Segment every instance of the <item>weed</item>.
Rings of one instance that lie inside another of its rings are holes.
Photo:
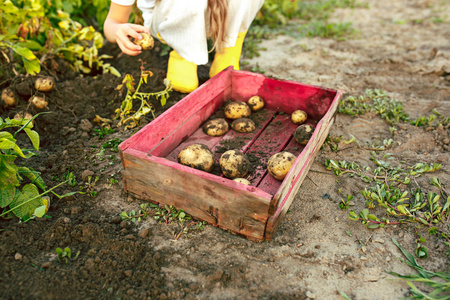
[[[448,299],[448,294],[450,291],[450,274],[442,272],[433,272],[425,269],[417,263],[413,255],[404,248],[394,239],[391,241],[397,246],[407,260],[401,259],[400,260],[416,270],[419,274],[406,275],[402,275],[393,271],[389,271],[388,273],[401,279],[405,279],[410,287],[410,296],[414,299]],[[420,282],[430,287],[433,290],[428,294],[420,290],[411,282]],[[437,277],[441,280],[433,280],[432,277]]]
[[[55,251],[57,255],[58,261],[60,262],[64,261],[67,265],[72,259],[72,252],[70,248],[68,247],[64,248],[64,251],[63,249],[58,247],[58,248],[55,249]],[[81,251],[80,250],[75,254],[74,259],[75,259],[78,257]]]
[[[182,233],[187,233],[188,229],[191,225],[195,225],[195,230],[203,230],[206,222],[202,221],[196,221],[192,220],[192,217],[185,213],[182,209],[178,210],[171,205],[166,205],[163,207],[158,206],[160,205],[149,203],[144,203],[140,205],[138,210],[132,210],[128,213],[124,211],[120,214],[122,220],[130,221],[134,223],[139,222],[143,219],[151,216],[161,224],[162,223],[169,225],[175,223],[183,226],[182,231],[175,236],[176,241],[180,237]],[[189,220],[191,221],[184,227],[185,222]]]
[[[351,195],[347,194],[345,199],[341,199],[341,203],[339,205],[340,209],[344,209],[342,210],[348,209],[350,202],[351,201],[353,200],[353,195]]]
[[[114,129],[106,127],[100,127],[102,128],[94,129],[93,130],[99,138],[100,139],[102,139],[107,135],[113,134],[115,131]]]
[[[84,190],[83,194],[88,194],[89,197],[94,198],[97,196],[97,192],[95,189],[96,183],[98,182],[99,178],[97,175],[94,180],[92,180],[92,176],[88,176],[88,181],[83,185],[85,186],[80,186],[80,190]]]
[[[119,152],[118,147],[122,141],[122,140],[118,138],[114,138],[104,143],[102,146],[103,149],[109,149],[113,152],[117,153]]]

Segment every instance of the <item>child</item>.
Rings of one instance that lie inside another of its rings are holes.
[[[104,25],[104,32],[107,39],[118,44],[123,53],[134,56],[141,53],[141,47],[131,42],[130,38],[141,39],[140,33],[149,33],[174,49],[170,54],[168,63],[167,78],[171,80],[174,89],[180,92],[188,93],[198,88],[197,65],[208,63],[208,53],[207,38],[212,38],[216,52],[210,71],[210,78],[231,65],[239,71],[239,60],[245,35],[252,21],[263,4],[264,0],[137,0],[137,6],[142,12],[144,20],[144,26],[127,23],[135,0],[112,0],[108,15]]]

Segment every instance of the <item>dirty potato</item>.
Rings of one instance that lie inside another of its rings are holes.
[[[257,111],[263,108],[265,104],[264,100],[259,96],[253,96],[247,101],[247,105],[249,106],[252,111]]]
[[[246,118],[241,118],[234,120],[231,125],[232,129],[237,132],[244,133],[248,133],[253,132],[256,128],[254,121],[250,119]]]
[[[33,118],[33,115],[29,113],[24,111],[21,111],[19,112],[14,115],[14,119],[17,120],[21,120],[26,119],[24,120],[29,120]],[[34,119],[32,122],[34,123]]]
[[[53,78],[54,77],[40,77],[35,80],[35,84],[34,85],[36,90],[40,91],[41,92],[48,92],[52,91],[55,87],[55,82]]]
[[[302,124],[306,121],[307,117],[307,113],[305,111],[299,110],[297,110],[292,113],[291,118],[292,122],[298,125]]]
[[[154,46],[154,40],[152,36],[146,33],[141,33],[139,34],[143,37],[141,38],[143,39],[137,40],[135,38],[134,43],[137,45],[141,46],[143,50],[151,50]]]
[[[250,162],[245,154],[238,150],[229,150],[224,152],[220,158],[219,162],[222,173],[228,178],[244,177],[248,173],[250,166]]]
[[[295,161],[296,160],[296,156],[289,152],[285,151],[279,153],[277,153],[271,156],[268,162],[267,168],[269,172],[272,176],[278,180],[283,180],[289,171],[292,165]]]
[[[203,125],[202,129],[204,133],[210,136],[221,136],[228,132],[229,128],[228,122],[223,118],[219,118],[217,119],[209,120]]]
[[[214,164],[215,158],[214,160],[214,155],[210,149],[206,145],[202,144],[194,144],[187,147],[180,151],[177,158],[179,163],[196,169],[208,172],[212,171]]]
[[[235,101],[230,103],[225,107],[224,112],[226,117],[230,119],[234,119],[243,118],[250,116],[251,112],[250,108],[249,107],[245,102],[239,101]]]
[[[12,89],[13,88],[8,87],[2,90],[1,99],[5,108],[15,106],[18,102],[17,96],[16,95]]]
[[[29,101],[36,109],[40,110],[44,109],[48,107],[48,102],[42,97],[38,96],[34,96],[30,98]]]
[[[314,131],[314,126],[307,124],[302,124],[294,131],[293,135],[295,139],[298,143],[302,145],[306,145],[312,136]]]

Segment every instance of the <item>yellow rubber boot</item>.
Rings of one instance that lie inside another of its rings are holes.
[[[213,62],[211,66],[209,74],[211,78],[229,66],[233,66],[235,70],[239,70],[239,62],[242,50],[243,43],[247,32],[242,32],[244,33],[239,33],[234,47],[229,47],[224,49],[220,52],[216,52]]]
[[[169,53],[170,54],[168,63],[167,78],[171,81],[173,89],[179,92],[184,93],[189,93],[195,90],[199,85],[197,74],[197,65],[188,61],[183,58],[174,50]]]

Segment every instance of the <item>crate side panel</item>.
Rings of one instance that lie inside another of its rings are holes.
[[[231,75],[232,69],[228,68],[204,84],[181,100],[175,105],[170,108],[153,121],[145,126],[130,138],[121,143],[120,148],[123,151],[128,148],[132,148],[143,152],[147,152],[156,146],[162,140],[190,118],[194,114],[213,99],[222,93],[226,91],[230,92],[231,84]]]
[[[256,239],[263,239],[265,227],[268,217],[268,208],[271,200],[261,197],[251,192],[240,189],[233,189],[226,185],[197,176],[198,170],[177,165],[181,168],[175,168],[161,162],[173,163],[164,159],[153,156],[136,156],[130,153],[124,152],[123,156],[127,167],[122,171],[127,183],[127,190],[132,193],[157,202],[172,205],[178,209],[182,209],[193,216],[209,223],[245,236],[252,237]]]
[[[277,192],[273,197],[270,212],[274,214],[270,217],[266,231],[266,239],[270,240],[279,224],[286,213],[308,171],[322,145],[325,140],[334,121],[334,115],[342,95],[339,90],[328,112],[325,116],[319,123],[312,137],[294,164]]]
[[[266,108],[279,110],[290,114],[294,111],[300,109],[307,112],[308,117],[317,121],[321,119],[327,112],[332,102],[336,95],[336,91],[316,86],[303,84],[296,82],[279,80],[266,77],[260,74],[256,74],[242,71],[234,71],[232,75],[232,85],[233,87],[231,96],[233,100],[247,101],[252,95],[258,95],[263,98],[266,104]]]

